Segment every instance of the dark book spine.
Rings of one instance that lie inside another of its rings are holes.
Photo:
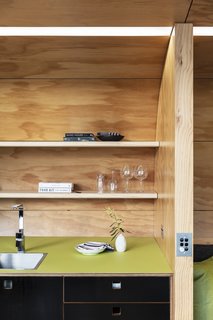
[[[94,134],[92,133],[65,133],[65,137],[94,137]]]
[[[95,138],[93,137],[64,137],[64,141],[95,141]]]

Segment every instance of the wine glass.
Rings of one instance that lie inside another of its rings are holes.
[[[121,177],[125,180],[125,192],[129,192],[128,188],[129,186],[129,180],[133,178],[134,171],[133,170],[130,165],[125,164],[121,170],[120,175],[121,173]]]
[[[138,192],[144,192],[144,185],[143,180],[145,180],[148,176],[148,171],[143,165],[140,165],[136,166],[136,167],[134,171],[134,177],[140,181],[140,191]]]

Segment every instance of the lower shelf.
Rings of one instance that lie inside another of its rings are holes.
[[[133,193],[107,193],[87,192],[83,192],[77,193],[79,192],[67,193],[49,193],[27,192],[1,192],[0,195],[0,199],[27,199],[25,198],[32,199],[85,199],[157,199],[158,197],[157,193],[155,192]]]

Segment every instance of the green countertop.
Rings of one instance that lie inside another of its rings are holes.
[[[74,248],[77,244],[88,241],[102,241],[109,242],[109,239],[105,238],[83,237],[26,237],[25,244],[26,252],[40,252],[47,253],[47,256],[36,270],[12,270],[0,269],[0,277],[7,274],[14,275],[27,275],[31,274],[36,275],[62,275],[69,274],[70,276],[75,275],[98,275],[127,274],[131,275],[133,274],[168,275],[172,274],[172,271],[154,238],[135,238],[131,237],[127,238],[127,251],[123,253],[113,252],[104,252],[94,256],[86,256],[79,253]],[[14,237],[0,237],[0,252],[16,252]]]

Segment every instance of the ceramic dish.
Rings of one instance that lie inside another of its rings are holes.
[[[96,247],[88,246],[83,243],[78,245],[75,248],[78,252],[84,255],[96,255],[102,252],[106,249],[106,246],[105,245]]]
[[[124,136],[116,132],[98,132],[97,134],[97,138],[102,141],[119,141],[123,139],[124,137]]]

